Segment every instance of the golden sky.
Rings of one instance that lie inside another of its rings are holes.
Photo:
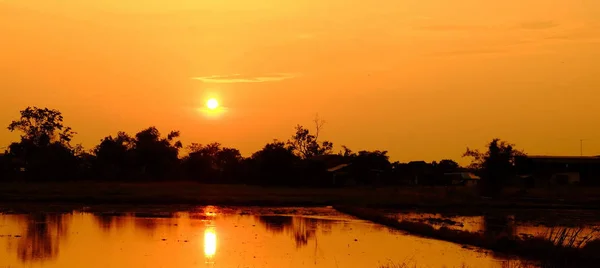
[[[79,133],[75,140],[90,149],[103,137],[121,130],[132,133],[154,124],[164,132],[174,129],[182,131],[184,142],[208,143],[214,141],[239,148],[244,155],[249,155],[274,138],[286,139],[292,135],[295,123],[309,125],[316,112],[328,122],[322,135],[337,146],[346,145],[354,149],[387,149],[394,160],[438,160],[444,158],[459,159],[466,146],[479,147],[495,137],[511,141],[532,154],[579,155],[579,139],[584,139],[584,154],[600,154],[600,0],[517,0],[495,1],[465,0],[376,0],[355,2],[336,0],[265,0],[247,1],[237,0],[203,1],[116,0],[94,1],[0,0],[0,123],[7,126],[27,106],[49,107],[62,111],[68,124]],[[219,118],[208,118],[198,111],[209,97],[217,97],[226,110]],[[18,137],[5,130],[0,130],[0,148]]]

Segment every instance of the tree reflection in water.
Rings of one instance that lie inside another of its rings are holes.
[[[290,235],[294,239],[297,249],[307,245],[309,241],[315,237],[317,228],[323,229],[326,233],[332,229],[332,220],[326,220],[293,216],[295,217],[287,216],[257,216],[258,221],[264,225],[268,231],[275,233],[285,233]]]
[[[123,226],[124,225],[125,217],[129,214],[123,213],[97,213],[93,215],[96,222],[103,231],[108,232],[114,228],[118,228]]]
[[[159,225],[163,225],[171,227],[177,220],[175,216],[175,213],[171,212],[162,212],[158,213],[135,213],[132,215],[134,220],[134,225],[137,230],[141,230],[145,232],[149,236],[153,236],[155,233]]]
[[[23,262],[42,261],[54,259],[58,256],[60,242],[65,239],[68,233],[68,229],[71,218],[71,214],[31,214],[26,216],[27,222],[25,227],[24,234],[18,243],[17,250],[19,259]]]

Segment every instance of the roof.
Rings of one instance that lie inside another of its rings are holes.
[[[327,169],[328,172],[335,172],[344,168],[350,165],[351,164],[341,164],[339,165],[338,165],[334,167]]]

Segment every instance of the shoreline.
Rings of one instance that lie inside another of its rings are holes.
[[[400,221],[396,219],[387,217],[376,211],[368,208],[360,207],[336,206],[334,208],[338,211],[357,218],[379,224],[395,230],[407,232],[408,234],[464,245],[477,247],[499,253],[516,256],[547,264],[551,267],[555,265],[568,264],[576,263],[580,267],[595,267],[600,258],[597,254],[597,250],[598,240],[589,241],[594,245],[589,247],[585,246],[578,248],[563,246],[557,246],[551,241],[543,237],[534,237],[526,238],[498,236],[486,236],[479,233],[449,229],[444,227],[437,229],[428,224],[409,221]]]
[[[565,210],[600,210],[600,206],[595,193],[590,198],[582,194],[572,193],[573,199],[559,199],[522,197],[507,194],[496,199],[480,197],[472,189],[449,187],[379,187],[315,188],[267,187],[251,185],[203,184],[189,182],[125,183],[113,182],[51,182],[29,183],[0,183],[0,203],[60,204],[107,205],[119,204],[142,205],[210,205],[233,206],[270,206],[274,207],[291,206],[317,207],[322,206],[359,206],[369,208],[392,209],[418,209],[436,211],[479,211],[483,209],[542,209]]]

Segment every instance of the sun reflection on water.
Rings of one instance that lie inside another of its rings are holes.
[[[207,229],[205,229],[204,238],[204,251],[205,255],[208,260],[207,261],[212,259],[216,253],[217,241],[216,231],[214,227],[207,227]]]

